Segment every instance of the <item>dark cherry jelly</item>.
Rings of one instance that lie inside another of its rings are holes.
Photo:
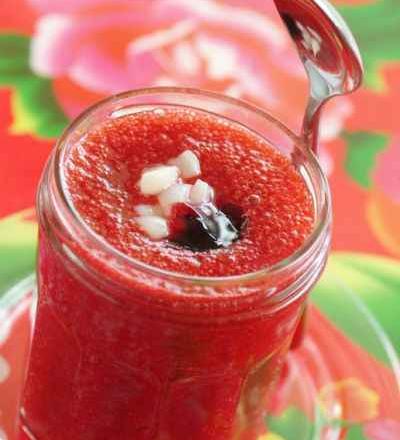
[[[207,204],[199,207],[194,207],[184,204],[178,204],[173,209],[169,224],[170,230],[170,241],[183,247],[195,251],[204,251],[223,247],[227,247],[240,238],[240,234],[244,221],[242,209],[232,204],[227,204],[220,209],[211,204]]]

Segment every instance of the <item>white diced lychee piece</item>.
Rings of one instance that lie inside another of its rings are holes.
[[[192,187],[190,191],[189,199],[192,204],[197,205],[210,202],[213,198],[214,192],[211,186],[207,183],[200,179],[197,179],[195,183]]]
[[[166,215],[170,214],[172,206],[178,203],[187,203],[189,200],[189,196],[192,185],[179,183],[175,183],[168,188],[161,192],[158,197],[160,205],[163,211]]]
[[[166,166],[162,165],[144,170],[140,179],[139,184],[140,189],[143,195],[156,195],[173,184],[177,181],[180,173],[179,168],[176,166],[170,165]]]
[[[155,215],[146,215],[144,216],[136,217],[136,221],[139,225],[142,230],[152,239],[157,240],[168,237],[169,231],[167,220],[165,218]]]
[[[140,204],[134,207],[137,214],[141,216],[151,216],[153,215],[162,216],[162,210],[160,206],[158,205]]]
[[[177,166],[181,173],[183,178],[189,178],[197,176],[201,174],[200,162],[198,158],[195,153],[190,150],[186,150],[175,158],[171,159],[169,163]]]

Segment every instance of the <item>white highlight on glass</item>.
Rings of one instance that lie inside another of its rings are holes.
[[[0,355],[0,384],[5,382],[8,379],[9,375],[10,377],[11,369],[8,363],[4,357]]]
[[[8,440],[8,438],[4,430],[0,427],[0,440]]]

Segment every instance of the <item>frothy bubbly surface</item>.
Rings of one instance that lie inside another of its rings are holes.
[[[82,141],[71,149],[65,168],[65,178],[67,191],[75,207],[85,222],[98,234],[102,236],[113,246],[129,256],[154,266],[172,271],[201,276],[224,276],[248,273],[270,266],[287,257],[299,248],[311,231],[314,223],[314,210],[311,196],[304,181],[289,160],[260,137],[239,125],[207,113],[175,108],[135,113],[114,119],[89,131]],[[166,239],[153,241],[141,231],[136,221],[135,206],[142,203],[156,203],[156,197],[143,196],[137,184],[144,168],[164,163],[186,150],[192,150],[200,159],[202,172],[201,177],[215,189],[217,206],[233,205],[240,209],[245,219],[240,238],[227,248],[210,249],[201,252],[177,245]]]

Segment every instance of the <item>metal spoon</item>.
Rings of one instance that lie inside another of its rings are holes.
[[[197,214],[204,229],[214,241],[218,247],[229,247],[233,242],[239,238],[239,232],[225,213],[218,209],[212,201],[201,205],[191,206],[192,208]]]
[[[351,93],[359,87],[362,81],[363,73],[363,66],[361,56],[356,42],[349,28],[341,16],[327,0],[274,0],[278,11],[286,26],[296,46],[307,73],[310,83],[310,94],[303,121],[302,136],[306,144],[317,154],[318,148],[319,123],[321,108],[327,101],[334,96]]]
[[[304,118],[302,130],[302,136],[305,142],[316,154],[317,152],[320,114],[323,104],[334,96],[350,93],[357,89],[361,83],[363,75],[363,68],[362,61],[358,47],[350,30],[342,18],[327,0],[274,0],[279,13],[283,20],[296,46],[309,78],[310,84],[310,95]],[[205,230],[215,241],[218,245],[226,247],[239,237],[239,233],[225,214],[217,209],[214,204],[210,203],[195,209]]]
[[[357,44],[350,30],[344,20],[327,0],[274,0],[278,11],[288,30],[295,44],[308,76],[310,84],[310,94],[304,117],[302,129],[302,137],[305,143],[316,155],[318,151],[319,122],[322,107],[331,97],[351,93],[361,85],[363,74],[363,62]],[[305,306],[291,348],[294,349],[299,346],[304,336],[307,314],[307,306]]]

